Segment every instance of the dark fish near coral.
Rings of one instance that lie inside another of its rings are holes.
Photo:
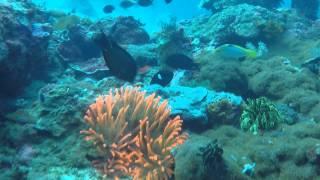
[[[198,64],[197,64],[189,57],[183,54],[181,54],[177,53],[179,54],[174,54],[170,55],[166,58],[165,63],[169,66],[175,69],[195,70],[200,68],[199,67]]]
[[[318,75],[320,75],[320,56],[318,57],[312,58],[305,61],[302,65],[302,67],[308,68],[310,71]]]
[[[115,9],[116,8],[112,5],[106,5],[105,7],[104,5],[103,12],[107,14],[112,13]]]
[[[129,8],[135,5],[136,3],[134,1],[130,0],[123,0],[120,2],[120,6],[125,9]]]
[[[172,0],[165,0],[165,3],[168,4],[172,2]]]
[[[150,83],[151,84],[158,84],[162,86],[167,86],[171,81],[173,77],[173,72],[168,70],[161,70],[155,74],[152,79]]]
[[[137,66],[135,61],[131,55],[124,49],[121,47],[114,41],[109,37],[107,37],[104,33],[100,33],[95,36],[94,35],[93,39],[102,50],[103,56],[106,63],[106,64],[110,70],[111,73],[118,78],[126,81],[133,82],[137,73]]]
[[[137,3],[139,5],[145,7],[152,5],[153,1],[154,0],[138,0]]]

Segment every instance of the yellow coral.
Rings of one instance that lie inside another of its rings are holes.
[[[182,120],[178,116],[171,120],[169,119],[170,111],[167,100],[160,103],[160,98],[153,94],[145,98],[145,92],[139,91],[139,88],[132,88],[128,87],[110,91],[108,95],[98,97],[95,103],[90,106],[85,116],[85,121],[91,128],[80,132],[85,135],[85,140],[90,141],[97,147],[98,151],[106,160],[102,160],[95,164],[97,168],[101,170],[105,175],[117,178],[120,176],[132,176],[136,179],[167,179],[172,176],[174,160],[170,152],[176,146],[183,143],[188,136],[181,133]]]

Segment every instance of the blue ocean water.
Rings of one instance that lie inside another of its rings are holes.
[[[198,15],[205,14],[208,12],[198,7],[199,0],[190,0],[186,1],[182,0],[177,0],[173,1],[168,5],[163,1],[155,1],[150,7],[146,8],[138,6],[133,6],[132,8],[124,9],[119,6],[119,0],[108,0],[110,1],[100,0],[93,1],[87,0],[83,0],[76,3],[72,0],[49,1],[45,0],[33,0],[35,3],[40,4],[49,9],[60,10],[67,12],[74,11],[81,16],[88,17],[95,19],[101,18],[107,16],[102,10],[105,5],[112,5],[115,7],[115,11],[111,14],[107,15],[112,17],[123,16],[133,16],[138,19],[145,24],[146,29],[150,32],[154,32],[159,31],[160,23],[168,21],[171,17],[175,17],[179,20],[185,19],[189,19]]]
[[[0,0],[0,180],[90,180],[113,179],[156,180],[248,180],[253,179],[316,180],[320,178],[320,0],[77,0]],[[127,8],[120,7],[121,1],[129,4]]]

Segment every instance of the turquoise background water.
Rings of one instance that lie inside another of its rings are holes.
[[[58,0],[54,1],[44,0],[32,0],[35,2],[44,6],[49,9],[62,10],[68,12],[75,10],[77,14],[95,19],[100,18],[106,16],[119,16],[121,15],[126,16],[131,15],[138,19],[145,24],[147,31],[152,32],[158,31],[160,27],[160,23],[167,20],[171,17],[175,17],[179,20],[184,19],[188,19],[201,14],[207,13],[208,12],[198,7],[200,0],[174,0],[169,4],[165,4],[164,0],[154,0],[153,6],[145,7],[134,6],[128,9],[124,9],[118,6],[120,1],[121,0],[110,0],[106,3],[106,0],[96,0],[92,1],[86,0]],[[111,14],[105,15],[102,10],[106,4],[111,4],[115,6],[115,11]]]

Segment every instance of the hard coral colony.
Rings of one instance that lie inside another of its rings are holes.
[[[171,152],[175,147],[183,143],[187,139],[187,134],[181,134],[182,121],[179,116],[169,120],[170,111],[167,100],[160,102],[160,97],[156,97],[155,94],[147,96],[137,88],[124,87],[110,91],[108,95],[98,97],[95,103],[90,106],[85,116],[85,122],[91,127],[87,130],[80,131],[85,136],[85,140],[91,142],[97,148],[99,155],[104,158],[94,162],[95,167],[101,171],[105,176],[117,178],[125,176],[131,176],[135,179],[169,179],[173,174],[174,159]]]

